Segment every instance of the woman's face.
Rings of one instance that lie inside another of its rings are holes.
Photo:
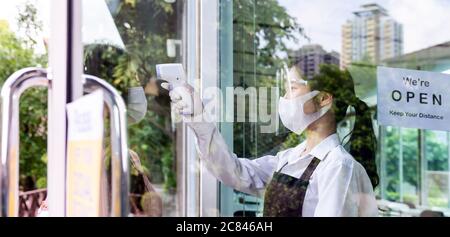
[[[285,99],[292,99],[297,97],[302,96],[310,92],[311,92],[311,90],[309,86],[305,83],[291,81],[285,83],[285,88],[286,92],[284,96]]]
[[[311,91],[309,86],[308,85],[307,81],[304,80],[301,75],[299,71],[296,67],[292,67],[287,74],[286,80],[284,82],[284,88],[286,92],[284,96],[285,99],[292,99],[306,94],[310,92]]]
[[[310,87],[306,82],[298,81],[291,81],[285,83],[285,88],[286,92],[284,96],[285,99],[293,99],[297,97],[303,96],[311,92],[311,88]],[[304,105],[304,114],[308,114],[316,112],[319,108],[318,107],[314,101],[314,99],[312,99],[307,101]]]

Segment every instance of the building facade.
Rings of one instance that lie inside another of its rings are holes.
[[[320,72],[320,64],[330,64],[339,66],[339,53],[334,51],[330,52],[325,51],[322,46],[315,44],[306,45],[291,54],[291,57],[294,61],[301,69],[304,75],[307,79],[311,79]]]
[[[362,61],[369,61],[373,63],[378,63],[383,60],[401,55],[403,52],[403,32],[402,25],[390,17],[386,9],[377,4],[365,4],[367,5],[362,5],[360,10],[353,12],[354,16],[353,19],[347,21],[342,27],[342,41],[341,64],[341,68],[345,68],[353,62]]]

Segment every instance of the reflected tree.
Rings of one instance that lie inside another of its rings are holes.
[[[42,188],[46,187],[46,157],[47,135],[47,94],[45,89],[30,89],[21,96],[20,113],[20,188],[25,191],[37,188]],[[17,21],[19,33],[13,32],[6,21],[0,21],[0,86],[12,74],[18,70],[27,67],[47,67],[47,55],[36,52],[35,49],[39,42],[36,38],[37,32],[42,29],[42,23],[37,18],[37,9],[32,4],[27,3],[19,9]]]
[[[283,65],[289,64],[287,54],[288,50],[287,41],[298,42],[302,39],[308,39],[303,30],[296,20],[288,14],[286,9],[275,0],[232,0],[233,10],[233,78],[233,86],[246,88],[251,87],[257,88],[262,87],[275,87],[277,70],[283,68]],[[234,152],[241,157],[254,158],[259,157],[265,154],[273,154],[285,147],[291,146],[299,141],[299,137],[294,134],[290,134],[286,129],[282,128],[277,135],[276,133],[269,134],[260,132],[261,125],[268,125],[260,122],[238,122],[234,124]],[[247,97],[246,104],[246,121],[249,121],[249,101]],[[270,101],[278,98],[271,98],[270,90],[267,99]],[[290,136],[287,143],[281,144],[286,140],[287,136]],[[267,113],[274,113],[269,107]],[[237,121],[237,116],[243,116],[235,114],[235,121]],[[238,100],[235,100],[235,108],[237,108],[236,104]]]

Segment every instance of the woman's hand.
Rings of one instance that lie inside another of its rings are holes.
[[[37,217],[48,217],[48,205],[47,200],[44,200],[41,204],[41,205],[38,210],[37,215]]]
[[[48,205],[46,200],[44,200],[41,204],[40,208],[39,209],[44,211],[48,211]]]
[[[183,121],[188,122],[202,122],[203,105],[199,94],[195,92],[194,88],[188,84],[174,88],[171,88],[168,83],[162,83],[161,86],[166,89],[168,89],[171,100],[173,104],[173,108],[177,114],[183,115]]]

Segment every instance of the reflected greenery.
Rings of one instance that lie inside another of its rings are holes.
[[[282,52],[288,52],[288,47],[286,41],[299,42],[299,40],[307,38],[302,28],[293,17],[288,14],[286,9],[275,0],[260,1],[252,0],[232,0],[233,18],[233,86],[245,88],[252,87],[256,88],[263,87],[275,87],[277,70],[283,67],[286,63],[287,56]],[[283,144],[289,134],[283,127],[279,134],[267,133],[261,133],[260,128],[268,124],[259,122],[255,123],[249,122],[236,122],[234,125],[234,152],[241,157],[254,158],[259,157],[265,154],[274,154],[283,148],[291,144]],[[246,121],[249,120],[248,114],[249,100],[246,100]],[[274,100],[273,99],[269,89],[267,97],[268,102]],[[295,143],[299,138],[294,135],[289,139]],[[238,108],[236,99],[234,108]],[[269,107],[267,113],[273,113]],[[235,122],[238,115],[235,112]]]
[[[175,133],[172,128],[170,113],[170,101],[167,91],[163,90],[155,80],[155,64],[177,62],[179,58],[168,58],[166,50],[166,39],[176,39],[181,37],[179,28],[181,19],[179,9],[182,2],[171,4],[162,1],[144,0],[110,1],[108,3],[116,26],[125,45],[125,49],[119,49],[108,45],[94,44],[85,46],[85,71],[105,79],[122,92],[123,98],[127,98],[127,91],[129,87],[143,86],[148,96],[148,109],[146,117],[140,123],[128,126],[130,149],[134,150],[141,158],[145,173],[150,177],[152,183],[163,184],[164,189],[173,192],[176,186],[175,161]],[[142,181],[142,177],[138,176],[137,172],[133,172],[132,183],[132,192],[139,193],[144,192],[144,185]]]
[[[21,96],[20,111],[20,187],[23,191],[46,187],[46,158],[47,136],[47,94],[45,89],[30,89]],[[28,67],[47,67],[47,54],[38,54],[35,50],[38,41],[32,36],[36,35],[35,30],[42,29],[42,23],[37,20],[37,10],[32,4],[27,4],[20,9],[17,23],[20,32],[25,32],[24,36],[20,36],[13,32],[6,21],[0,21],[0,86],[11,75],[18,70]]]

